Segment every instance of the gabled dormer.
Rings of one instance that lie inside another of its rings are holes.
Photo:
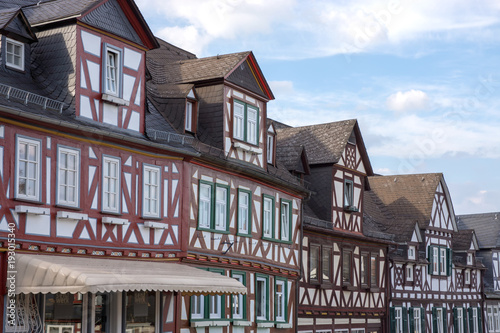
[[[20,72],[25,72],[29,69],[30,57],[29,45],[32,43],[37,41],[37,37],[32,31],[28,22],[25,16],[21,10],[17,8],[0,10],[0,34],[1,38],[0,43],[0,57],[2,64],[6,70],[12,70]]]

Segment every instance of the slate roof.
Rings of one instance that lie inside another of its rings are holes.
[[[456,251],[468,251],[471,246],[472,241],[473,243],[474,230],[468,229],[466,230],[460,230],[457,232],[453,234],[452,245],[453,250]]]
[[[340,159],[344,150],[350,135],[352,132],[357,121],[354,119],[323,124],[300,127],[277,128],[277,143],[280,150],[284,147],[296,147],[301,145],[305,147],[310,165],[319,164],[330,164],[337,163]]]
[[[307,154],[304,146],[280,146],[276,153],[276,159],[283,163],[283,164],[288,170],[306,174],[309,170],[307,162]]]
[[[53,21],[57,21],[76,16],[78,16],[87,11],[102,1],[103,0],[55,0],[53,1],[45,1],[37,5],[37,1],[31,1],[32,6],[24,7],[23,10],[31,25],[34,26]]]
[[[491,213],[460,215],[456,217],[457,225],[459,230],[468,229],[472,229],[475,231],[478,243],[480,249],[487,249],[500,247],[500,212],[493,212]]]
[[[393,234],[397,242],[404,242],[409,240],[415,228],[416,222],[422,230],[428,227],[431,217],[432,207],[435,193],[438,186],[443,177],[442,173],[431,173],[429,174],[395,175],[393,176],[374,176],[368,177],[368,181],[370,190],[364,192],[364,213],[380,223],[382,227],[382,231]]]

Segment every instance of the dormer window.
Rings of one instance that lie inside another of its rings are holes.
[[[119,76],[120,70],[120,53],[117,49],[107,48],[106,51],[106,59],[105,70],[106,68],[105,77],[105,92],[112,95],[119,96],[120,74]]]
[[[467,265],[473,265],[473,254],[471,253],[467,253]]]
[[[6,39],[6,65],[9,67],[20,70],[24,70],[24,44],[20,42],[7,38]]]
[[[195,100],[189,99],[186,101],[185,116],[185,131],[188,132],[192,132],[192,133],[196,132],[196,116],[197,104]]]
[[[358,208],[354,205],[354,184],[352,180],[347,180],[347,178],[344,182],[344,210],[351,212],[359,212]]]
[[[408,249],[408,259],[411,260],[415,260],[416,258],[416,251],[415,246],[409,246]]]
[[[274,164],[274,150],[275,138],[273,134],[272,133],[268,133],[267,138],[267,162],[270,164]]]
[[[259,109],[246,103],[234,99],[233,106],[234,111],[233,120],[233,138],[239,140],[255,145],[258,145],[258,129]]]

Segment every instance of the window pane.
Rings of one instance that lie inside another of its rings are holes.
[[[273,203],[272,199],[268,198],[264,198],[263,217],[263,233],[265,237],[271,238],[272,236],[272,215],[273,207],[272,203]]]
[[[210,228],[211,203],[211,186],[206,184],[200,184],[200,192],[199,215],[199,227]]]
[[[258,112],[255,108],[247,107],[247,141],[254,144],[257,144],[257,123],[258,119],[257,118]]]
[[[222,187],[216,186],[216,198],[215,221],[215,228],[218,230],[226,230],[227,208],[227,189]]]
[[[249,233],[249,194],[245,192],[239,192],[239,196],[238,205],[239,203],[238,212],[238,218],[239,232],[242,233]]]
[[[45,319],[44,323],[46,332],[67,332],[76,333],[81,326],[82,320],[83,296],[80,294],[71,294],[67,293],[65,294],[49,294],[45,295]]]
[[[371,286],[378,286],[378,263],[377,256],[372,255],[370,261],[370,282]]]
[[[233,127],[233,137],[240,140],[244,140],[244,105],[240,103],[237,102],[233,103],[234,108]]]
[[[145,292],[141,291],[141,292],[126,292],[125,309],[126,331],[130,331],[144,333],[155,333],[156,317],[156,292],[150,291]]]
[[[330,268],[331,262],[331,252],[329,248],[324,248],[322,251],[322,281],[323,283],[327,283],[331,281],[331,266]]]
[[[282,202],[281,205],[281,240],[288,241],[290,240],[290,234],[289,236],[290,230],[290,220],[289,203],[287,202]]]
[[[343,253],[342,273],[343,283],[351,283],[351,252],[349,251],[344,250]]]
[[[311,246],[310,253],[310,261],[309,265],[310,265],[309,271],[309,275],[310,279],[312,282],[319,281],[318,279],[319,259],[319,247],[315,246]]]

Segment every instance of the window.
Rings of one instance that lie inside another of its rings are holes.
[[[281,232],[281,240],[283,241],[290,242],[291,240],[291,218],[292,214],[291,201],[283,199],[281,201],[281,222],[280,226]]]
[[[144,165],[143,168],[143,216],[148,217],[153,217],[160,218],[160,206],[159,202],[160,196],[160,178],[161,172],[159,167],[148,165]]]
[[[467,265],[473,265],[473,254],[471,253],[467,253]]]
[[[415,246],[409,246],[408,249],[408,259],[411,260],[415,260],[416,258],[416,250]]]
[[[446,313],[446,308],[438,307],[433,307],[432,311],[433,323],[433,333],[445,333],[447,332]]]
[[[120,205],[119,207],[120,197],[119,193],[120,185],[120,159],[105,156],[103,159],[102,194],[103,198],[102,202],[103,206],[103,211],[115,213],[119,213]]]
[[[274,238],[274,209],[275,211],[274,202],[274,198],[266,195],[263,195],[263,214],[262,218],[263,238],[271,239]]]
[[[468,309],[469,313],[469,333],[481,333],[482,331],[481,309],[480,307],[479,307],[472,307]]]
[[[369,265],[368,260],[369,262],[369,257],[367,253],[362,253],[360,259],[360,282],[362,286],[368,286],[369,284]]]
[[[379,268],[378,260],[378,256],[374,254],[372,254],[370,258],[370,281],[371,287],[378,287],[379,283],[378,279],[379,273],[378,266]]]
[[[44,295],[44,307],[39,310],[41,310],[42,318],[45,328],[45,329],[38,327],[44,332],[59,333],[74,332],[74,328],[82,325],[83,320],[82,311],[84,307],[84,295],[80,294],[60,293],[55,294],[48,294]],[[28,327],[25,328],[24,332],[28,332]],[[31,306],[36,306],[33,302]],[[25,310],[30,311],[27,307]]]
[[[234,113],[233,118],[233,137],[236,139],[247,142],[251,144],[258,145],[258,132],[259,112],[258,108],[252,106],[243,102],[234,99],[233,106]]]
[[[30,139],[18,136],[17,141],[16,175],[16,198],[40,201],[41,163],[41,141]]]
[[[451,249],[446,247],[431,245],[428,249],[429,274],[435,275],[450,276],[451,274]]]
[[[191,132],[193,128],[193,102],[189,101],[186,102],[185,119],[185,130]]]
[[[246,295],[238,294],[239,295],[235,295],[231,296],[233,304],[232,305],[232,315],[233,319],[245,319],[246,313]],[[232,277],[240,282],[244,285],[246,286],[246,284],[245,273],[241,272],[232,272]]]
[[[355,207],[354,202],[354,185],[353,181],[349,180],[345,180],[344,183],[344,209],[352,212],[356,212],[359,210]]]
[[[275,138],[274,134],[268,133],[267,136],[267,163],[272,164],[274,164],[274,144]]]
[[[493,313],[493,307],[489,306],[487,308],[487,322],[488,332],[494,332],[495,330],[494,320]]]
[[[121,64],[121,51],[117,49],[109,47],[109,44],[106,48],[106,55],[104,68],[105,70],[104,77],[104,81],[105,93],[116,96],[120,96],[120,90]]]
[[[125,293],[125,332],[129,332],[133,331],[138,332],[154,332],[156,324],[156,291],[130,291]]]
[[[6,39],[6,66],[20,70],[24,70],[24,44],[20,42],[7,38]]]
[[[469,269],[465,269],[464,272],[464,285],[470,285],[471,283],[471,271]]]
[[[351,285],[352,280],[351,277],[352,256],[352,251],[349,249],[343,249],[342,256],[342,277],[343,285]]]
[[[494,306],[493,309],[493,319],[494,323],[495,331],[500,331],[500,313],[499,308],[498,306]]]
[[[224,297],[220,295],[211,295],[204,295],[191,296],[191,319],[224,319],[224,314],[225,304]],[[224,275],[224,269],[209,268],[211,269],[203,269],[206,270]]]
[[[57,180],[58,184],[57,204],[64,205],[75,207],[79,207],[79,183],[80,175],[79,177],[80,165],[80,152],[79,150],[62,147],[58,147],[58,176]]]
[[[453,309],[454,315],[454,333],[465,333],[466,322],[466,318],[464,308],[460,307],[456,307]]]
[[[281,279],[277,278],[275,282],[275,320],[278,322],[285,322],[287,319],[286,311],[287,309],[287,285],[286,280]]]
[[[406,267],[406,281],[408,282],[412,282],[413,280],[413,265],[407,264]]]
[[[251,215],[252,211],[251,198],[251,192],[243,189],[239,189],[238,192],[238,234],[242,235],[246,235],[251,236],[251,223],[252,219]]]
[[[269,320],[269,308],[268,299],[269,301],[268,277],[261,275],[257,275],[256,280],[255,294],[256,314],[256,319],[259,321],[265,321]]]
[[[330,247],[323,246],[322,251],[321,269],[322,273],[322,283],[331,283],[332,281],[332,270],[331,266],[332,254],[331,256],[332,251]]]
[[[229,226],[228,221],[229,211],[228,213],[229,205],[229,187],[221,184],[214,184],[200,180],[199,189],[198,225],[199,229],[204,229],[221,232],[227,232]]]
[[[221,295],[210,295],[208,296],[209,306],[209,318],[212,319],[218,319],[222,318],[222,309],[221,302],[222,304],[222,299]]]
[[[409,319],[410,333],[423,333],[425,329],[425,311],[423,308],[417,307],[412,307],[410,308],[409,309]]]
[[[191,296],[191,319],[203,319],[205,311],[204,306],[205,300],[203,295],[200,295],[196,296]]]
[[[390,332],[393,333],[406,333],[407,331],[407,313],[406,308],[400,307],[391,307],[390,310]]]
[[[309,282],[312,283],[318,283],[320,282],[319,275],[320,263],[319,259],[320,251],[320,246],[315,245],[311,245],[310,247],[309,254]]]

